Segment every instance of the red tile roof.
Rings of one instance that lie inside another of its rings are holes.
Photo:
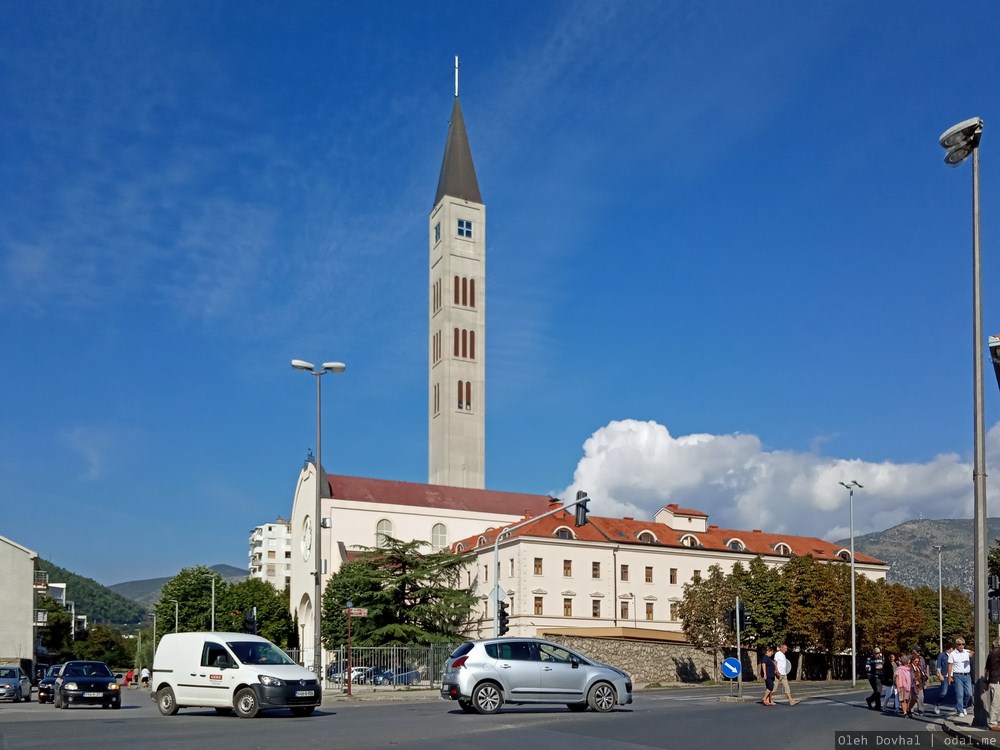
[[[567,527],[576,539],[583,541],[604,542],[678,548],[688,548],[680,540],[692,535],[701,543],[696,549],[735,554],[766,555],[777,555],[775,548],[780,543],[787,545],[794,556],[810,555],[819,560],[838,560],[842,547],[818,538],[740,530],[723,529],[713,526],[703,533],[674,529],[664,524],[649,521],[589,516],[589,523],[581,527],[575,527],[573,514],[565,511],[536,521],[511,533],[511,537],[553,537],[560,527]],[[466,551],[475,547],[479,538],[484,538],[486,545],[493,545],[497,530],[491,530],[459,540],[451,546],[454,551],[460,543]],[[884,566],[884,561],[856,552],[855,562]],[[736,538],[746,546],[742,551],[733,550],[727,545]],[[644,531],[652,534],[655,542],[641,542],[638,537]]]
[[[333,498],[353,502],[394,504],[448,510],[523,516],[537,515],[551,509],[550,500],[548,496],[443,486],[339,475],[327,475]]]

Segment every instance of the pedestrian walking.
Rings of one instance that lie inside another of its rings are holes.
[[[893,713],[897,712],[899,708],[898,695],[895,685],[895,671],[898,665],[898,661],[895,654],[890,653],[885,661],[881,680],[884,687],[883,699],[884,711],[887,713]]]
[[[966,700],[972,698],[971,669],[971,662],[972,652],[965,649],[965,639],[957,638],[954,643],[954,648],[949,656],[949,684],[953,685],[955,690],[956,710],[959,717],[966,717]]]
[[[786,655],[788,648],[787,643],[781,643],[774,657],[776,665],[776,680],[778,685],[787,697],[789,706],[793,706],[797,704],[791,693],[787,676],[790,670],[790,663]]]
[[[992,731],[1000,732],[1000,638],[993,642],[993,648],[987,656],[985,668],[985,676],[989,686],[990,706],[987,723],[988,729]]]
[[[922,716],[924,713],[924,690],[929,680],[929,674],[927,663],[922,654],[922,649],[919,645],[914,647],[912,654],[911,663],[915,665],[915,669],[913,695],[913,700],[915,704],[915,712]]]
[[[776,672],[776,665],[773,657],[775,650],[773,646],[767,646],[759,664],[760,674],[761,678],[764,682],[765,690],[762,702],[763,706],[772,706],[776,705],[773,701],[773,694]]]
[[[935,711],[936,716],[941,714],[940,707],[948,692],[948,660],[953,647],[950,643],[946,648],[939,653],[936,660],[936,668],[937,676],[940,682]]]
[[[876,647],[866,661],[865,669],[873,693],[865,699],[869,709],[881,711],[882,707],[880,685],[881,678],[884,667],[884,661],[881,653],[880,648]]]
[[[901,658],[898,665],[895,670],[895,685],[898,697],[901,707],[901,711],[903,718],[912,718],[911,698],[913,687],[913,683],[914,671],[909,660]]]

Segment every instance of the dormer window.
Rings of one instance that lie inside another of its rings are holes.
[[[736,552],[740,552],[745,551],[746,547],[744,543],[740,539],[733,538],[726,543],[729,549]]]
[[[559,527],[554,533],[554,537],[562,539],[573,539],[575,538],[572,531],[566,527]]]
[[[686,547],[692,548],[701,546],[700,542],[697,537],[692,534],[685,534],[680,541],[682,545]]]
[[[849,551],[845,549],[841,549],[843,550],[839,551],[837,556],[844,562],[851,562],[851,555]]]
[[[485,545],[487,540],[486,540],[485,536],[480,536],[477,540],[477,546]]]
[[[656,538],[651,532],[647,531],[643,531],[637,537],[639,542],[646,544],[652,544],[656,542]]]
[[[774,549],[775,554],[783,556],[791,556],[792,552],[788,544],[781,542],[774,545],[773,549]]]

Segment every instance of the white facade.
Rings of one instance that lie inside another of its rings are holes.
[[[276,589],[283,592],[291,577],[292,563],[292,538],[290,521],[279,517],[273,522],[262,524],[254,528],[249,537],[249,577],[263,580],[269,583]]]
[[[34,574],[38,557],[36,553],[0,535],[0,614],[0,661],[34,660]]]
[[[305,651],[304,664],[312,663],[316,560],[320,563],[322,592],[334,572],[362,547],[375,547],[380,533],[403,541],[422,540],[437,549],[446,548],[456,540],[489,529],[495,529],[514,522],[528,513],[537,515],[549,507],[549,497],[333,475],[326,475],[330,489],[321,500],[320,555],[313,555],[315,506],[315,465],[310,461],[303,466],[297,482],[290,522],[291,546],[290,606],[299,623],[301,643]]]
[[[623,519],[591,518],[592,527],[576,528],[569,514],[541,520],[501,540],[498,550],[499,590],[509,606],[509,635],[532,636],[557,629],[627,628],[682,632],[682,624],[677,613],[684,585],[706,575],[711,565],[718,565],[727,575],[738,561],[746,567],[759,553],[769,566],[781,566],[795,553],[819,555],[818,559],[839,564],[845,562],[836,546],[817,539],[765,534],[758,531],[723,531],[707,524],[707,516],[675,514],[664,508],[652,522]],[[463,584],[472,586],[481,603],[470,637],[492,637],[497,585],[493,542],[495,531],[459,542],[453,549],[470,555]],[[884,579],[889,569],[885,562],[856,559],[856,572],[873,580]],[[741,538],[746,549],[741,552],[727,546]],[[705,546],[687,546],[692,535]]]

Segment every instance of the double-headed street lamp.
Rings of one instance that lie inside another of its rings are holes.
[[[856,653],[856,609],[854,531],[854,511],[853,500],[854,488],[864,488],[855,479],[848,483],[838,482],[849,491],[850,509],[850,571],[851,625],[851,656],[852,660],[851,671],[852,688],[856,685],[857,658]]]
[[[169,599],[166,601],[171,601],[175,604],[174,610],[175,608],[175,633],[179,632],[178,631],[179,613],[179,603],[177,599]]]
[[[322,525],[321,506],[322,451],[321,444],[321,377],[327,373],[342,374],[346,369],[346,364],[339,362],[325,362],[318,368],[311,363],[302,360],[294,359],[290,362],[294,369],[305,371],[316,377],[316,431],[315,482],[316,486],[314,516],[312,527],[313,536],[310,541],[313,548],[313,557],[315,566],[313,607],[314,611],[314,642],[313,669],[318,679],[322,680],[321,605],[322,592],[321,587],[321,539],[320,530]]]
[[[947,129],[939,138],[939,143],[947,152],[945,162],[950,166],[959,166],[971,154],[973,158],[973,323],[974,349],[974,465],[973,472],[974,494],[974,607],[975,653],[985,655],[988,651],[986,587],[987,583],[986,543],[985,430],[984,423],[983,346],[981,300],[980,254],[979,146],[983,127],[982,118],[974,117]]]

